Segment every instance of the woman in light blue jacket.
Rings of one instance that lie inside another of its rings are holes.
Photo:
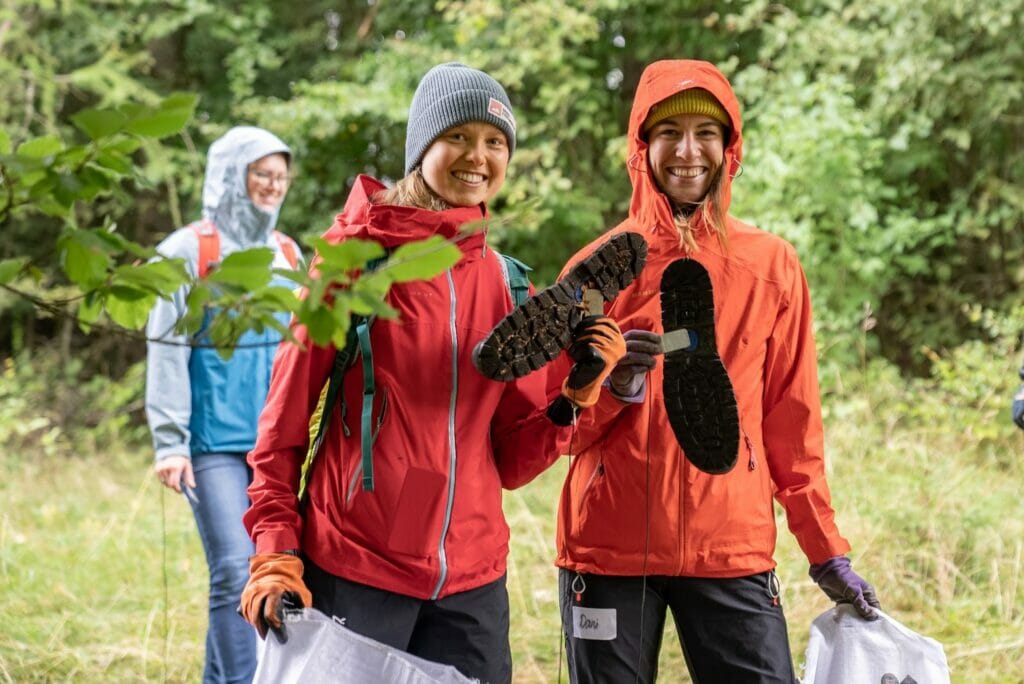
[[[175,323],[186,313],[187,286],[167,300],[158,300],[148,320],[146,410],[155,448],[155,472],[163,485],[187,496],[193,510],[210,571],[209,616],[203,682],[250,682],[256,666],[256,632],[235,612],[248,577],[248,557],[255,551],[240,519],[250,504],[246,492],[252,476],[244,457],[255,444],[257,420],[267,394],[272,363],[280,337],[276,331],[246,332],[230,359],[224,360],[207,342],[204,330],[191,338],[174,332]],[[231,252],[264,246],[276,252],[272,267],[295,269],[301,257],[294,241],[273,229],[290,182],[291,152],[287,145],[268,131],[253,127],[234,127],[209,147],[201,219],[172,233],[156,248],[163,257],[184,259],[191,276],[202,278]]]

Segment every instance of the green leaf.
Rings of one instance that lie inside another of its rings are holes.
[[[128,239],[108,228],[99,228],[90,232],[95,237],[97,245],[104,244],[107,251],[116,252],[126,252],[140,259],[149,259],[157,255],[155,248],[141,245]],[[164,259],[164,260],[179,263],[183,269],[184,260],[180,259]]]
[[[19,258],[0,260],[0,284],[4,284],[10,282],[15,278],[19,276],[30,260],[26,257],[19,257]]]
[[[78,175],[82,183],[81,197],[87,201],[94,199],[98,194],[109,190],[115,185],[107,175],[91,165],[87,165]]]
[[[176,324],[175,329],[178,333],[191,335],[199,331],[205,318],[207,305],[212,299],[212,293],[206,283],[198,283],[190,290],[186,300],[187,312]]]
[[[349,239],[339,244],[333,244],[317,237],[313,242],[318,254],[326,265],[343,272],[363,267],[370,260],[383,257],[386,253],[384,248],[377,242],[355,238]]]
[[[21,144],[17,150],[17,155],[20,156],[33,159],[40,159],[60,152],[63,148],[63,143],[56,135],[47,135],[29,140]]]
[[[197,95],[180,93],[168,96],[155,108],[141,108],[134,111],[125,125],[125,130],[131,133],[145,137],[162,138],[176,133],[182,130],[192,117],[198,100]]]
[[[311,339],[317,344],[323,345],[330,341],[333,333],[336,327],[336,323],[330,311],[325,307],[318,307],[308,312],[300,321],[305,324],[309,333]]]
[[[288,288],[279,286],[275,286],[262,289],[255,297],[256,301],[263,303],[280,312],[290,312],[296,310],[299,305],[299,301],[294,291]]]
[[[270,265],[274,256],[272,250],[260,247],[233,253],[226,257],[209,275],[207,281],[241,287],[251,291],[268,284],[271,279]]]
[[[439,236],[432,236],[424,240],[405,244],[394,251],[383,268],[395,282],[430,279],[454,265],[462,258],[462,251],[457,247]]]
[[[288,280],[293,282],[300,286],[305,286],[309,283],[310,278],[307,272],[302,270],[296,270],[276,268],[272,269],[272,273],[276,278]]]
[[[59,175],[57,183],[54,189],[54,197],[62,204],[69,206],[75,201],[82,197],[85,187],[76,175],[65,173]]]
[[[111,141],[105,141],[101,147],[104,150],[125,154],[130,154],[136,151],[141,146],[142,142],[136,138],[126,137],[120,137]]]
[[[80,302],[77,313],[77,317],[80,329],[87,334],[91,330],[92,324],[98,320],[103,309],[103,301],[101,296],[94,292],[84,297]]]
[[[122,176],[132,174],[133,167],[129,159],[123,154],[119,152],[110,150],[104,150],[97,155],[96,162],[101,166],[111,170]]]
[[[51,197],[45,197],[38,200],[35,205],[35,208],[45,214],[52,217],[65,219],[69,217],[71,212],[70,206],[61,204]]]
[[[122,131],[127,121],[127,117],[122,113],[116,110],[88,109],[79,112],[71,117],[71,122],[93,140],[108,137]]]
[[[159,260],[149,263],[120,266],[114,270],[112,283],[127,285],[148,291],[158,295],[169,295],[190,280],[181,260]]]
[[[113,321],[123,327],[134,330],[141,329],[146,323],[150,311],[156,300],[155,295],[131,288],[121,287],[113,287],[105,302],[107,311]]]
[[[66,147],[56,158],[55,164],[66,166],[77,166],[89,156],[90,152],[88,146],[79,145]]]
[[[377,303],[383,301],[392,283],[389,272],[382,270],[365,274],[355,281],[349,289],[336,291],[335,295],[337,299],[349,298],[353,312],[369,315],[374,312]]]
[[[12,149],[11,140],[9,136],[5,130],[0,129],[0,155],[5,155],[10,153]]]
[[[75,231],[62,240],[61,244],[64,251],[63,266],[65,272],[71,280],[83,290],[90,290],[100,285],[105,281],[110,263],[110,258],[107,254],[90,243],[87,231]]]

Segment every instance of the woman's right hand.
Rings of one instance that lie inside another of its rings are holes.
[[[160,459],[154,466],[155,473],[162,484],[178,493],[182,493],[182,483],[192,489],[196,487],[191,459],[186,456],[175,455]]]
[[[662,354],[661,336],[653,332],[637,329],[633,329],[623,333],[626,345],[626,354],[618,363],[610,376],[610,384],[613,391],[617,394],[624,397],[631,397],[637,394],[642,386],[646,373],[655,367],[657,363],[656,356]]]

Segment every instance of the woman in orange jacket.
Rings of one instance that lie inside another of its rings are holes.
[[[573,682],[653,682],[666,611],[670,609],[695,682],[791,682],[795,680],[773,557],[776,538],[773,498],[785,508],[788,524],[811,564],[811,575],[833,600],[851,602],[865,619],[877,618],[875,591],[849,568],[849,545],[836,528],[826,478],[811,307],[805,276],[793,248],[785,240],[728,216],[732,182],[741,167],[742,129],[738,100],[724,74],[707,62],[681,60],[654,62],[641,75],[629,123],[627,164],[633,191],[628,218],[609,233],[638,232],[648,241],[647,265],[638,279],[605,308],[625,333],[627,351],[593,410],[581,417],[573,443],[574,458],[561,495],[557,539],[561,610]],[[570,267],[608,238],[607,234],[570,260]]]

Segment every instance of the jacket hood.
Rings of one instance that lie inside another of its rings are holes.
[[[467,224],[488,219],[489,215],[486,206],[482,204],[470,207],[457,207],[443,211],[435,211],[413,207],[374,203],[370,198],[387,187],[379,181],[366,175],[360,175],[356,179],[342,212],[336,216],[334,224],[323,236],[328,242],[334,243],[353,237],[376,241],[387,249],[437,234],[447,239],[454,237],[467,228]],[[485,230],[478,230],[457,242],[463,252],[483,247]]]
[[[651,173],[648,160],[648,144],[643,138],[643,124],[655,104],[671,96],[689,89],[700,88],[709,91],[725,109],[732,123],[724,152],[723,169],[723,190],[724,210],[728,212],[732,180],[738,172],[742,155],[742,123],[738,101],[730,83],[712,63],[696,60],[662,60],[648,65],[642,73],[634,98],[628,128],[628,147],[627,166],[633,190],[629,213],[631,218],[642,227],[650,229],[657,225],[673,226],[673,215],[668,198],[659,190]]]
[[[239,126],[231,129],[211,145],[209,149],[203,191],[203,217],[212,221],[219,230],[227,234],[242,247],[263,246],[276,224],[281,205],[271,212],[260,209],[252,202],[247,190],[247,169],[249,164],[273,153],[284,153],[291,160],[291,150],[281,139],[264,129],[248,126]]]

